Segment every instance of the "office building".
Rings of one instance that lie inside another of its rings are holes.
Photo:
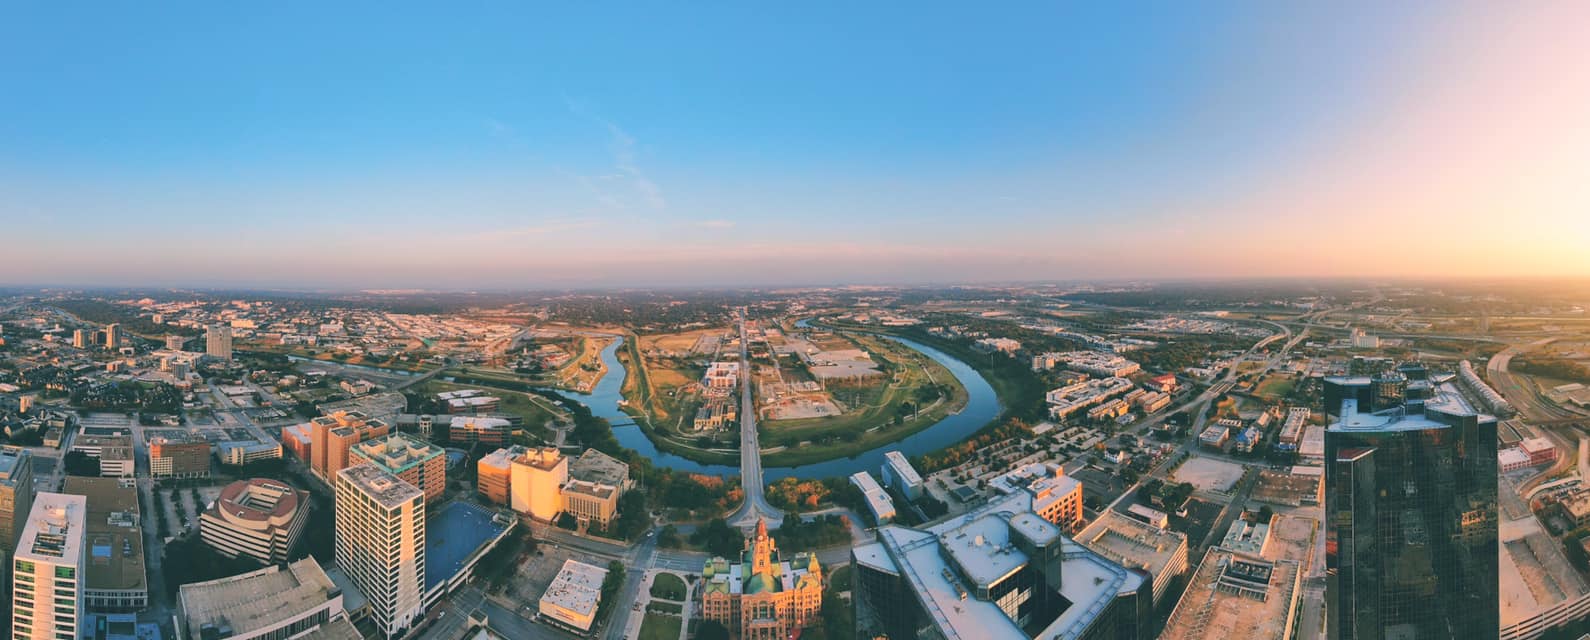
[[[201,537],[205,544],[226,557],[249,557],[265,565],[286,562],[297,544],[308,516],[308,494],[274,480],[256,478],[233,482],[225,487],[216,501],[199,516]]]
[[[1083,519],[1083,509],[1084,493],[1082,483],[1074,478],[1062,475],[1040,477],[1029,486],[1029,491],[1033,494],[1032,503],[1033,511],[1048,522],[1055,524],[1068,531],[1080,525]]]
[[[105,338],[105,348],[113,350],[120,348],[124,339],[117,323],[112,323],[105,326],[104,332]]]
[[[86,330],[80,328],[73,331],[73,340],[72,344],[74,348],[81,349],[87,349],[91,341],[90,333]]]
[[[608,573],[607,569],[568,559],[538,601],[538,609],[541,619],[552,622],[579,634],[588,634],[595,620],[595,615],[600,603],[601,587]]]
[[[151,476],[155,478],[204,478],[210,476],[210,443],[201,436],[191,433],[179,433],[174,435],[156,436],[149,440],[149,455]]]
[[[182,351],[186,345],[187,339],[186,337],[178,335],[167,335],[165,338],[165,346],[167,350],[174,351]]]
[[[15,544],[22,531],[31,510],[33,494],[32,454],[27,449],[13,446],[0,447],[0,553],[0,559],[9,558],[16,548]]]
[[[866,471],[859,471],[849,477],[849,482],[860,490],[868,506],[868,509],[877,525],[887,524],[893,521],[897,515],[893,501],[889,494]]]
[[[568,461],[556,448],[550,447],[530,448],[526,453],[514,459],[510,472],[510,507],[515,511],[543,521],[552,521],[564,509],[561,488],[569,481]]]
[[[446,487],[446,457],[442,448],[431,444],[425,443],[405,434],[390,434],[355,444],[349,450],[349,465],[372,464],[396,476],[424,492],[427,502],[433,502],[443,497]]]
[[[289,453],[308,466],[312,465],[312,439],[309,422],[282,427],[280,440],[284,449],[284,455]]]
[[[223,325],[209,325],[206,329],[206,355],[213,358],[230,361],[233,356],[233,338],[231,326]]]
[[[1336,416],[1325,432],[1324,448],[1327,554],[1326,624],[1333,639],[1452,638],[1462,630],[1499,629],[1497,476],[1498,472],[1497,418],[1478,412],[1450,381],[1432,385],[1418,370],[1396,372],[1408,382],[1398,390],[1393,380],[1376,378],[1326,378],[1324,391],[1338,402],[1325,408]]]
[[[335,533],[337,566],[346,572],[369,601],[370,615],[381,633],[389,639],[400,635],[423,616],[425,575],[425,503],[422,491],[374,465],[359,465],[338,471],[335,488],[336,500]]]
[[[304,638],[317,640],[346,637],[313,635],[317,631],[336,625],[347,625],[344,592],[312,558],[305,558],[283,566],[271,566],[235,576],[181,585],[178,596],[177,637],[181,640],[275,640],[287,638]]]
[[[527,448],[520,445],[497,450],[481,458],[477,463],[477,491],[494,504],[503,505],[510,505],[510,485],[511,469],[515,458],[525,455]]]
[[[279,443],[268,441],[245,440],[221,442],[216,447],[216,456],[222,464],[232,466],[241,466],[266,460],[278,459],[282,458],[282,448]]]
[[[84,584],[85,527],[87,500],[84,496],[41,492],[35,495],[32,508],[12,559],[12,600],[11,637],[16,640],[71,640],[77,638],[85,611]]]
[[[491,452],[477,462],[477,490],[490,501],[545,521],[554,520],[560,513],[567,512],[583,522],[593,522],[605,527],[618,515],[618,499],[634,484],[628,474],[628,465],[591,448],[575,458],[564,457],[554,448],[529,448],[516,445]]]
[[[131,435],[90,435],[85,433],[74,439],[70,450],[80,452],[99,461],[100,475],[106,477],[133,477],[135,468],[133,440]]]
[[[311,439],[310,454],[310,466],[313,472],[330,483],[334,481],[337,473],[348,465],[348,450],[356,443],[390,433],[392,427],[384,421],[372,418],[360,411],[335,411],[311,420],[306,426]]]
[[[920,499],[923,487],[923,479],[901,452],[896,450],[885,453],[885,459],[881,469],[881,475],[885,485],[893,488],[910,500]]]
[[[704,619],[716,621],[728,628],[732,636],[747,640],[782,640],[789,637],[797,630],[816,623],[822,608],[823,571],[814,554],[799,553],[786,561],[781,558],[775,542],[768,534],[765,522],[759,520],[755,536],[747,541],[744,551],[734,562],[718,556],[708,560],[702,570],[702,615]]]
[[[148,606],[149,598],[138,492],[132,479],[67,476],[63,491],[68,494],[84,496],[86,500],[85,540],[84,599],[86,609],[104,613],[124,613],[141,611]]]
[[[502,445],[507,443],[513,430],[512,424],[508,419],[494,417],[458,415],[451,418],[449,425],[448,440],[456,444],[470,444],[481,443],[491,445]]]
[[[1301,568],[1298,561],[1291,559],[1275,559],[1243,553],[1217,546],[1207,552],[1194,573],[1160,636],[1161,640],[1292,640],[1299,607]]]
[[[1077,536],[1076,541],[1095,553],[1126,568],[1139,570],[1149,575],[1152,585],[1153,603],[1156,608],[1165,596],[1170,583],[1187,569],[1188,544],[1185,534],[1160,527],[1111,509],[1106,509]]]
[[[1079,640],[1139,639],[1150,611],[1151,585],[1140,572],[1127,569],[1064,536],[1061,529],[1032,511],[1032,493],[1021,490],[995,498],[964,515],[922,529],[891,525],[878,528],[877,541],[852,549],[853,581],[859,629],[896,638],[939,638],[950,640],[993,638],[1063,638]]]

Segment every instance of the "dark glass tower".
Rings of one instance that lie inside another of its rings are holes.
[[[1428,400],[1410,397],[1405,405],[1360,414],[1357,393],[1342,393],[1336,420],[1327,429],[1325,443],[1326,468],[1327,624],[1331,638],[1342,640],[1413,640],[1495,637],[1499,628],[1497,507],[1496,418],[1476,412],[1451,385],[1440,385]],[[1345,384],[1338,391],[1356,390],[1359,385]],[[1373,400],[1384,400],[1387,394],[1375,393]]]

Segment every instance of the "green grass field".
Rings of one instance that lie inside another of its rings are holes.
[[[646,613],[638,635],[640,640],[678,640],[682,622],[681,618],[653,613]]]
[[[928,357],[900,344],[870,336],[856,336],[858,345],[879,357],[899,366],[888,381],[867,388],[851,389],[837,389],[832,393],[847,405],[847,411],[840,416],[786,420],[764,421],[763,447],[788,446],[826,435],[863,431],[882,425],[892,426],[893,419],[902,403],[915,400],[918,388],[934,383],[950,387],[949,394],[934,405],[930,402],[916,420],[909,420],[902,427],[908,428],[919,423],[931,424],[966,402],[965,390],[948,370]]]
[[[651,597],[677,601],[684,601],[686,592],[686,586],[682,578],[672,573],[659,573],[655,577],[650,589]]]
[[[1292,375],[1276,374],[1271,374],[1262,379],[1255,390],[1256,395],[1276,397],[1284,397],[1290,393],[1296,384],[1296,380]]]

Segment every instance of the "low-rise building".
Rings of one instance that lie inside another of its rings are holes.
[[[1033,363],[1033,370],[1050,370],[1058,364],[1068,369],[1104,378],[1115,377],[1126,377],[1139,372],[1142,368],[1139,364],[1118,355],[1096,351],[1047,352],[1035,357]]]
[[[974,343],[973,348],[986,353],[1000,353],[1012,355],[1020,351],[1022,347],[1022,343],[1014,339],[989,337],[990,338],[980,338]]]
[[[568,559],[541,597],[538,602],[539,618],[583,635],[590,631],[600,604],[601,586],[607,575],[607,569]]]
[[[1067,531],[1080,525],[1083,519],[1084,497],[1083,484],[1078,480],[1065,475],[1042,477],[1028,486],[1033,495],[1032,502],[1033,511],[1049,522],[1060,526]]]
[[[1304,407],[1293,407],[1288,410],[1280,433],[1277,439],[1276,448],[1283,451],[1297,451],[1301,445],[1304,431],[1307,426],[1311,416],[1311,409]]]
[[[875,522],[879,525],[890,523],[895,519],[897,515],[893,500],[885,490],[866,471],[859,471],[849,477],[849,482],[861,491]]]
[[[1050,391],[1045,395],[1050,415],[1053,419],[1061,420],[1087,408],[1106,401],[1116,396],[1130,392],[1134,387],[1133,383],[1127,378],[1112,377],[1099,379],[1086,380]]]
[[[279,443],[262,441],[248,440],[246,441],[231,441],[219,443],[216,449],[216,455],[222,464],[232,466],[241,466],[260,461],[282,458],[282,447]]]
[[[1207,552],[1190,580],[1160,636],[1161,640],[1203,640],[1211,637],[1226,640],[1290,640],[1298,612],[1302,571],[1296,559],[1269,559],[1217,546]]]
[[[264,564],[285,563],[297,544],[308,515],[308,494],[275,480],[257,478],[233,482],[225,487],[216,501],[199,517],[201,540],[220,554],[229,557],[247,557]]]
[[[456,444],[472,444],[479,443],[499,446],[507,443],[513,430],[512,422],[504,418],[484,416],[468,416],[460,415],[451,417],[449,425],[449,441]]]
[[[344,609],[344,592],[311,557],[282,566],[271,566],[247,573],[215,580],[185,584],[180,587],[176,619],[178,640],[274,640],[282,638],[298,638],[322,640],[341,639],[319,633],[329,628],[347,629],[347,615]]]
[[[511,468],[513,459],[523,455],[527,452],[526,447],[519,445],[497,450],[482,457],[477,463],[477,491],[494,504],[509,506]]]
[[[140,611],[148,606],[148,583],[145,562],[138,490],[132,480],[120,478],[100,478],[67,476],[63,489],[65,493],[86,497],[84,577],[83,594],[86,607],[98,612],[119,613]]]
[[[204,478],[210,476],[210,443],[200,435],[189,432],[180,432],[174,434],[153,437],[149,441],[149,455],[151,476],[157,478]]]
[[[80,452],[99,461],[100,475],[104,477],[130,477],[134,475],[135,465],[132,435],[100,435],[82,434],[73,440],[71,450]]]
[[[1130,406],[1125,400],[1117,398],[1109,400],[1100,405],[1089,410],[1087,416],[1089,420],[1109,420],[1121,417],[1130,413]]]
[[[1217,449],[1222,449],[1229,438],[1230,432],[1228,427],[1216,424],[1208,427],[1199,436],[1200,444],[1206,448]]]
[[[906,458],[899,450],[886,452],[884,462],[880,471],[885,485],[894,488],[911,501],[920,498],[923,488],[923,479]]]
[[[1187,569],[1188,544],[1185,534],[1150,524],[1111,509],[1106,509],[1078,535],[1077,541],[1094,552],[1125,567],[1145,571],[1151,578],[1154,603],[1160,602],[1172,581]]]

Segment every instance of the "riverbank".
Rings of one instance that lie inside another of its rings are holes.
[[[968,400],[967,391],[947,368],[910,346],[883,336],[874,336],[863,345],[901,368],[875,404],[834,417],[760,422],[764,464],[772,466],[795,466],[849,457],[902,440],[930,428],[945,418],[964,409]],[[924,403],[919,410],[904,414],[899,413],[904,403]],[[926,385],[934,385],[930,401],[916,395]]]

